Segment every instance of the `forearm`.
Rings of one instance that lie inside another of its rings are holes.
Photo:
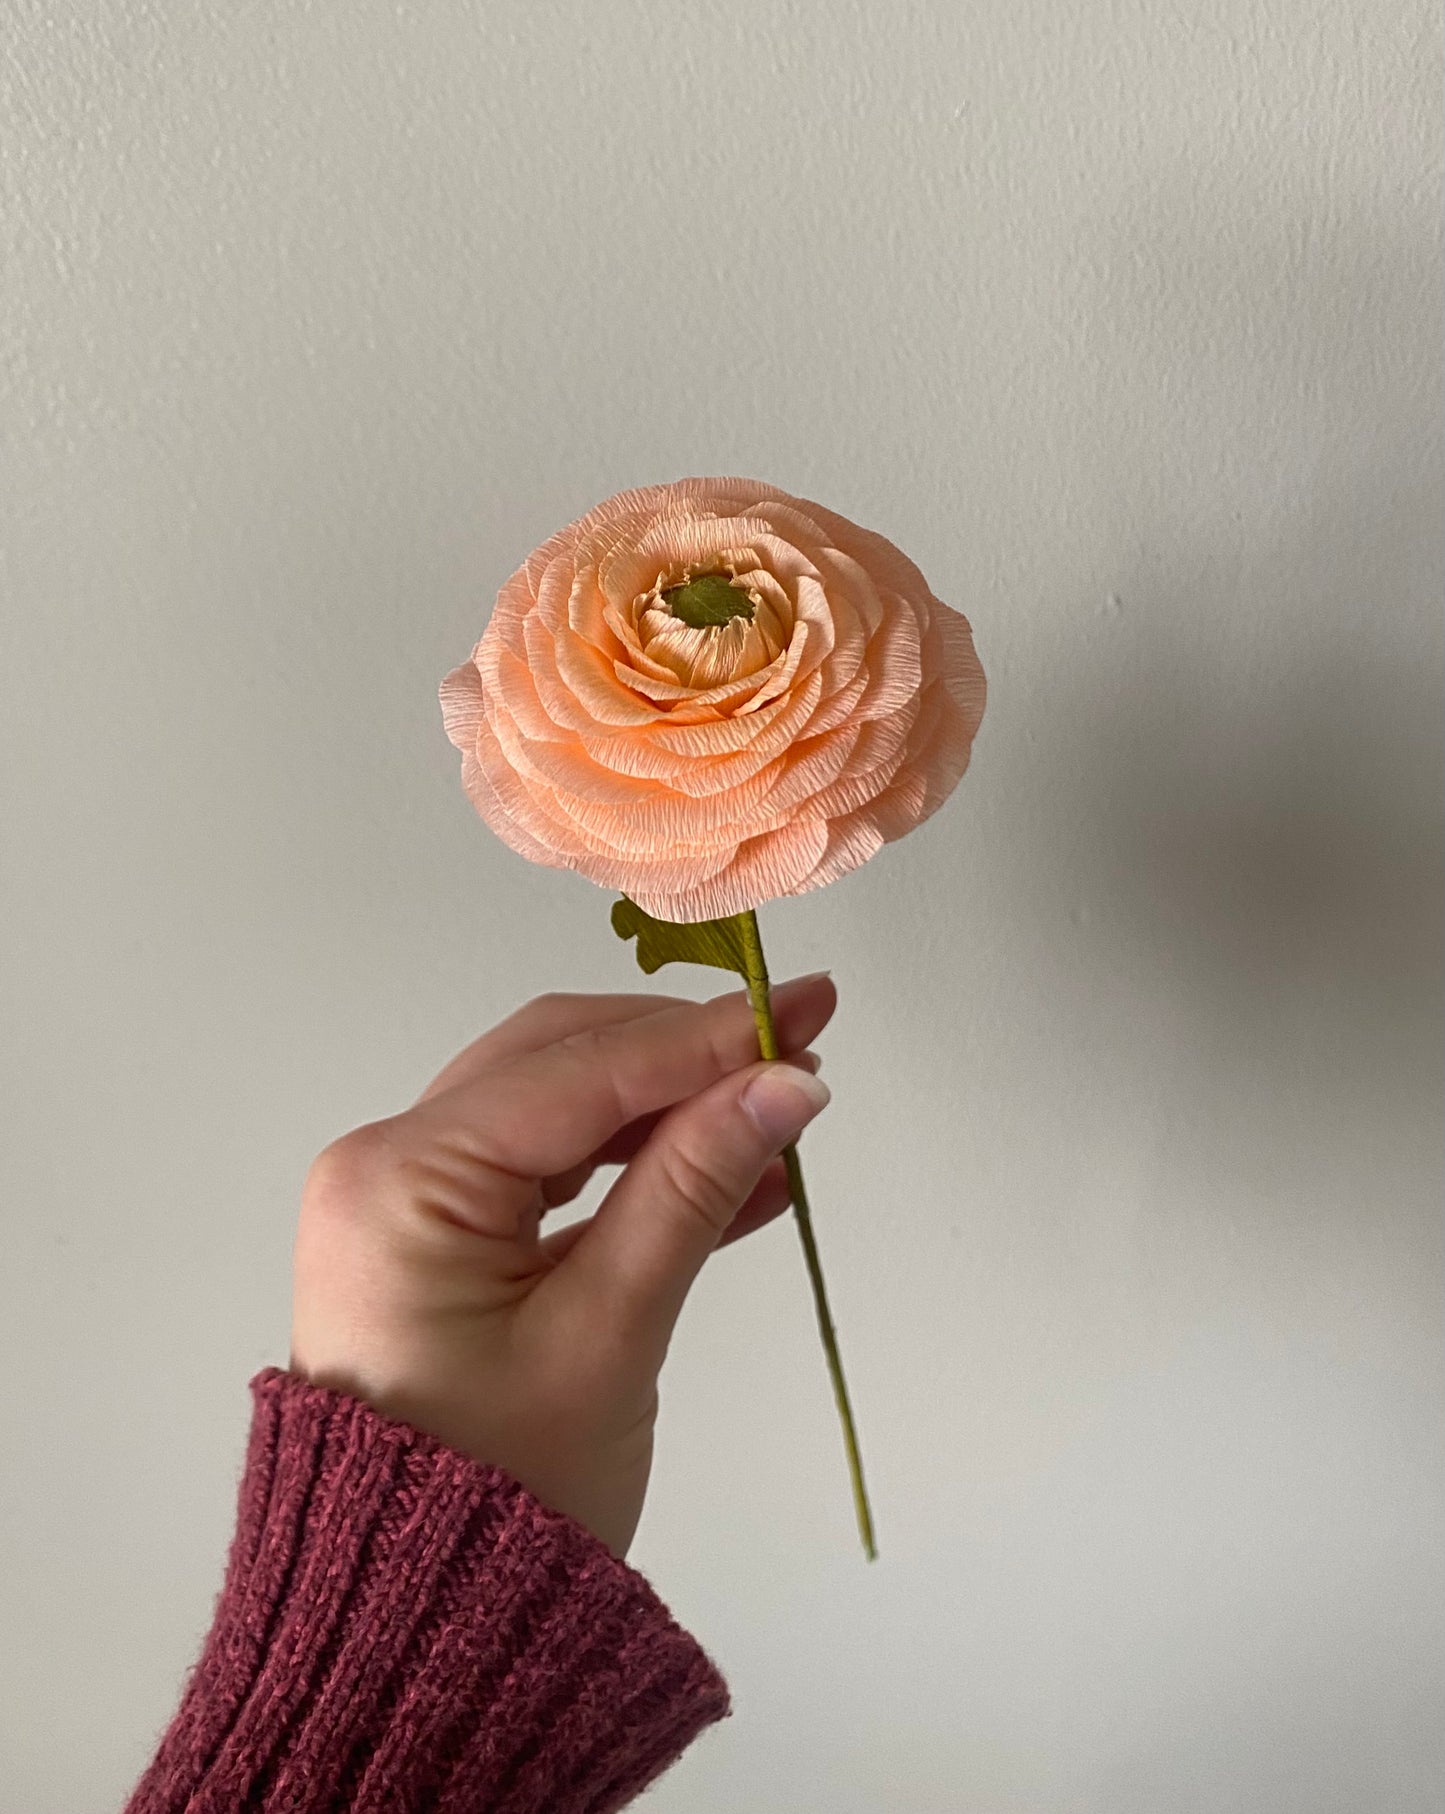
[[[236,1532],[214,1622],[175,1717],[126,1814],[283,1809],[298,1814],[408,1807],[493,1814],[591,1814],[622,1807],[728,1708],[725,1684],[698,1644],[674,1622],[646,1581],[572,1520],[548,1510],[512,1479],[346,1397],[272,1369],[252,1381],[254,1411]]]

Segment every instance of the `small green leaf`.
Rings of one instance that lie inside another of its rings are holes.
[[[740,925],[741,916],[697,922],[665,922],[654,918],[625,896],[613,904],[610,920],[617,935],[622,939],[636,938],[636,957],[640,968],[650,975],[669,962],[692,962],[734,971],[746,979],[748,972]]]
[[[669,588],[662,593],[662,600],[674,617],[694,628],[722,626],[738,616],[753,619],[754,606],[749,594],[720,574],[705,574],[692,579],[685,585]]]

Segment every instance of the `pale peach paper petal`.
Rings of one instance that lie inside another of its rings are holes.
[[[483,720],[483,696],[481,676],[471,659],[449,672],[441,684],[440,695],[445,730],[451,742],[465,752],[472,747]]]
[[[885,794],[907,762],[909,726],[890,721],[873,720],[862,725],[858,744],[844,772],[821,789],[812,807],[828,818],[852,813]],[[913,712],[918,713],[920,702],[914,701]]]
[[[638,488],[609,499],[543,543],[502,586],[492,618],[471,656],[442,682],[443,724],[462,754],[464,786],[483,819],[524,855],[627,893],[648,911],[667,919],[713,918],[834,881],[937,810],[966,769],[987,693],[967,619],[936,598],[916,566],[882,536],[761,481],[720,477]],[[750,591],[753,611],[714,628],[684,625],[661,603],[664,591],[711,571]]]
[[[553,842],[535,838],[525,830],[515,814],[509,812],[494,790],[477,757],[470,750],[464,753],[462,761],[462,779],[465,792],[480,815],[499,836],[520,854],[536,862],[554,867],[570,867]]]
[[[587,743],[582,735],[556,723],[542,708],[530,668],[507,648],[498,652],[489,698],[498,700],[505,698],[505,711],[498,714],[513,719],[521,733],[532,741],[562,742],[586,751]]]
[[[750,905],[800,891],[796,884],[815,867],[827,843],[827,828],[822,820],[798,819],[783,831],[742,844],[727,869],[685,887],[650,893],[651,879],[626,892],[645,910],[658,918],[680,920],[719,918],[747,910]]]
[[[662,714],[650,731],[649,742],[677,757],[703,757],[740,752],[755,744],[775,753],[777,747],[799,735],[822,695],[822,682],[817,670],[748,716],[738,712],[704,725],[694,725],[679,713]]]
[[[813,627],[805,621],[799,619],[794,624],[788,645],[777,661],[760,676],[761,683],[750,697],[738,707],[737,715],[755,714],[775,699],[781,698],[796,682],[801,664],[816,637]]]
[[[518,775],[555,795],[573,794],[605,805],[609,811],[630,810],[650,797],[664,797],[669,791],[662,782],[626,776],[592,762],[579,742],[538,741],[527,737],[512,717],[502,712],[491,729],[502,754]]]
[[[856,714],[855,708],[866,694],[870,683],[870,676],[864,667],[843,689],[822,701],[811,715],[806,734],[810,736],[819,735],[851,720]]]
[[[828,821],[828,842],[815,867],[800,885],[798,893],[827,885],[860,865],[878,851],[884,843],[884,835],[867,811],[863,809]]]
[[[636,669],[629,670],[624,663],[616,663],[614,669],[623,685],[659,706],[690,707],[685,718],[676,710],[669,712],[670,720],[694,722],[722,716],[725,711],[751,701],[768,675],[768,670],[752,671],[712,684],[690,686],[680,681],[671,670],[664,670],[665,676],[654,677]]]
[[[625,889],[637,873],[637,857],[617,851],[609,841],[583,829],[562,810],[557,794],[525,782],[493,746],[484,746],[477,763],[501,825],[520,824],[524,838],[555,852],[559,866],[576,869],[605,885]],[[682,886],[712,875],[730,861],[735,850],[730,840],[714,846],[705,843],[680,845],[648,857],[647,872],[661,887]]]
[[[681,763],[672,752],[620,738],[584,738],[588,752],[601,765],[646,779],[660,779],[680,793],[699,798],[728,791],[754,775],[783,761],[792,741],[786,726],[780,729],[781,750],[755,744],[723,757],[698,756]]]
[[[573,660],[570,654],[565,664],[559,653],[559,636],[534,616],[523,623],[527,661],[539,700],[549,717],[567,729],[583,731],[600,724],[626,726],[639,730],[649,728],[656,718],[656,710],[621,685],[600,668],[604,658],[595,651],[591,671],[587,671],[582,657]],[[578,692],[579,684],[586,694],[585,700]]]

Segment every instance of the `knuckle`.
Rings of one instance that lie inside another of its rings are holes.
[[[556,1050],[564,1054],[588,1080],[591,1087],[601,1086],[610,1096],[612,1112],[620,1123],[631,1120],[635,1106],[626,1099],[626,1094],[617,1074],[617,1034],[608,1026],[582,1028],[566,1035],[557,1042]]]
[[[721,1233],[732,1221],[742,1201],[735,1182],[727,1177],[725,1169],[699,1156],[685,1143],[674,1141],[663,1146],[659,1156],[666,1189],[679,1206],[705,1224],[712,1233]]]
[[[606,1052],[609,1042],[606,1028],[584,1027],[564,1035],[557,1043],[559,1048],[581,1063],[590,1064],[598,1061]]]
[[[351,1130],[329,1143],[311,1162],[303,1189],[303,1199],[311,1206],[335,1213],[355,1208],[375,1186],[378,1181],[396,1168],[397,1153],[393,1134],[387,1121],[364,1124]]]
[[[751,1019],[743,1030],[735,1014],[709,1016],[704,1029],[708,1061],[718,1078],[728,1075],[758,1056],[757,1035]],[[732,998],[724,998],[731,1007]]]

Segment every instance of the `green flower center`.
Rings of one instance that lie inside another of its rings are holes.
[[[722,574],[704,574],[691,579],[686,584],[665,589],[661,595],[662,601],[674,617],[694,628],[719,627],[740,616],[752,620],[755,606],[748,594]]]

